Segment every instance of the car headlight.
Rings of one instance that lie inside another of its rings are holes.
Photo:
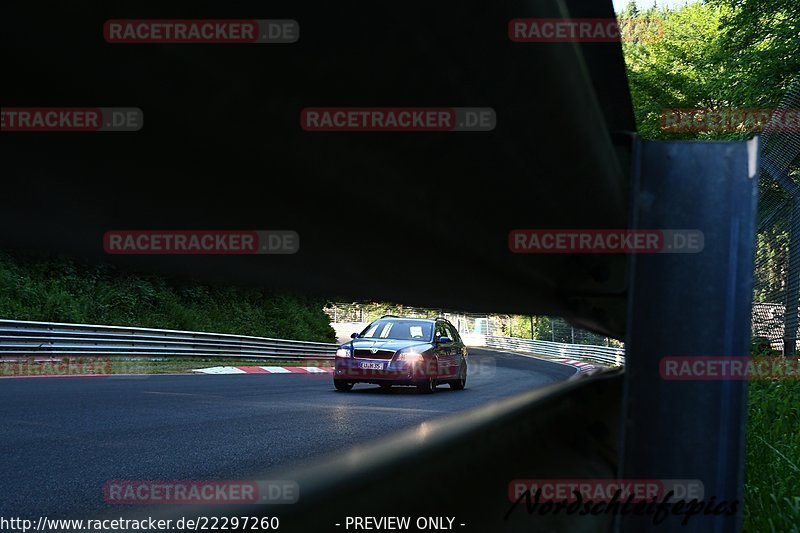
[[[412,350],[401,352],[398,356],[398,360],[410,363],[421,361],[424,357],[419,353]]]
[[[343,348],[339,348],[336,353],[336,357],[350,357],[351,353],[349,349]]]

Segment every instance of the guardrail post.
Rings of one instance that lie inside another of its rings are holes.
[[[704,483],[704,501],[739,501],[739,511],[732,515],[699,514],[692,517],[684,527],[675,516],[655,527],[652,516],[620,518],[621,532],[665,531],[731,533],[741,529],[746,398],[746,380],[665,381],[660,374],[660,361],[667,356],[748,356],[749,350],[756,195],[757,142],[641,142],[634,151],[632,229],[700,229],[704,234],[704,249],[699,253],[667,253],[631,255],[626,359],[623,440],[620,455],[620,479],[698,479]]]

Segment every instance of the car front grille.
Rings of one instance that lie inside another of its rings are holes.
[[[354,352],[354,358],[373,359],[382,359],[386,360],[391,359],[394,355],[396,351],[390,350],[378,350],[374,353],[369,349],[356,349]]]

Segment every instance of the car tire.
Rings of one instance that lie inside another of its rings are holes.
[[[382,390],[387,391],[391,389],[392,385],[387,383],[381,383],[379,385],[381,389]]]
[[[334,380],[334,385],[336,390],[339,391],[343,392],[350,391],[353,387],[353,383],[342,380]]]
[[[433,376],[428,376],[421,381],[416,384],[417,390],[421,393],[429,394],[434,392],[436,387],[436,383]]]
[[[451,389],[456,390],[463,390],[466,384],[467,370],[466,362],[463,362],[459,371],[459,378],[455,380],[449,382]]]

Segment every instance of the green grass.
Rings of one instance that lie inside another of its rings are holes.
[[[335,334],[323,309],[325,302],[321,300],[273,292],[251,287],[212,286],[187,280],[172,280],[156,276],[118,270],[108,265],[87,265],[63,258],[45,258],[0,251],[0,318],[22,320],[100,324],[200,331],[324,342],[335,342]]]
[[[746,438],[746,470],[744,532],[800,533],[800,381],[787,379],[776,381],[756,380],[749,383],[749,399],[748,428]]]

